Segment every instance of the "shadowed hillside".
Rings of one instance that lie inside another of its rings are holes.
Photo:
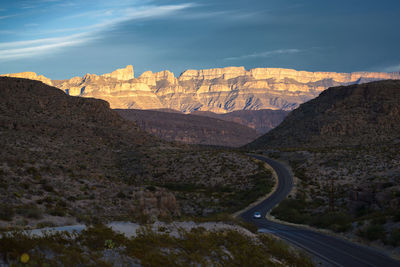
[[[290,165],[298,181],[291,197],[282,202],[271,214],[279,219],[344,233],[348,237],[375,245],[384,246],[391,250],[400,245],[399,225],[400,217],[400,81],[389,80],[358,85],[345,86],[329,88],[315,99],[303,104],[297,109],[291,112],[279,126],[248,145],[250,149],[264,150],[266,154]]]
[[[260,110],[246,110],[234,111],[229,113],[221,114],[211,112],[203,111],[197,111],[190,113],[192,114],[201,116],[205,116],[238,123],[254,129],[260,134],[264,134],[279,125],[287,115],[290,112],[282,110],[276,110],[262,109]]]
[[[160,138],[171,141],[178,141],[191,144],[213,145],[237,147],[245,144],[260,136],[255,130],[238,123],[203,116],[199,116],[188,114],[180,114],[176,112],[166,111],[136,110],[129,109],[127,110],[115,110],[123,117],[134,122],[142,129],[151,134]]]
[[[79,222],[96,222],[122,218],[135,221],[139,221],[163,217],[169,218],[184,215],[196,215],[201,216],[240,209],[270,189],[272,176],[263,166],[245,156],[235,152],[209,150],[163,141],[140,130],[134,123],[127,121],[109,108],[109,104],[102,100],[69,96],[60,90],[37,81],[4,77],[0,77],[0,229],[6,227],[31,227],[49,225],[73,224]],[[214,203],[209,203],[209,194],[213,195]]]
[[[251,148],[282,147],[316,147],[339,146],[352,146],[390,142],[399,142],[400,134],[400,81],[389,80],[387,81],[375,82],[359,85],[333,87],[321,93],[319,97],[303,104],[297,109],[291,112],[280,125],[268,133],[248,145]]]

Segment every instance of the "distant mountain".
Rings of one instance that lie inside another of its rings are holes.
[[[263,134],[269,131],[279,125],[287,115],[290,112],[282,110],[273,110],[264,109],[260,110],[244,110],[229,112],[231,113],[221,114],[204,111],[195,111],[190,114],[194,115],[205,116],[238,123],[254,129],[259,133]]]
[[[57,87],[63,90],[68,94],[73,96],[92,97],[108,101],[112,108],[127,109],[172,109],[187,113],[195,111],[209,111],[217,113],[225,113],[240,110],[249,110],[272,109],[291,110],[296,108],[302,103],[318,96],[321,92],[329,87],[342,85],[359,84],[372,81],[390,79],[400,79],[400,73],[380,73],[364,72],[346,73],[297,71],[291,69],[269,68],[258,68],[247,70],[243,67],[233,67],[199,70],[186,70],[177,78],[169,70],[155,73],[148,71],[141,74],[138,78],[134,77],[133,67],[130,65],[125,68],[116,70],[111,73],[100,75],[90,74],[65,80],[51,80],[31,72],[11,74],[7,74],[8,76],[40,80],[46,83]]]
[[[322,92],[320,96],[301,105],[290,113],[279,126],[269,132],[248,145],[252,149],[291,147],[334,147],[374,145],[380,145],[400,142],[400,81],[388,80],[357,85],[334,87]]]
[[[255,130],[243,125],[234,122],[203,116],[177,113],[170,110],[154,111],[150,110],[116,109],[119,114],[126,119],[132,121],[142,129],[151,134],[160,138],[170,141],[177,141],[192,144],[214,145],[236,147],[241,146],[257,138],[259,135]]]

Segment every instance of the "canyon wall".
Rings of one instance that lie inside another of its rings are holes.
[[[291,110],[298,107],[302,103],[318,96],[321,92],[329,87],[342,85],[359,84],[372,81],[391,79],[400,79],[400,73],[357,72],[353,73],[318,72],[297,71],[291,69],[269,68],[258,68],[247,70],[243,67],[232,67],[198,70],[186,70],[178,78],[170,71],[163,71],[155,73],[148,71],[141,74],[138,78],[134,77],[133,67],[130,65],[125,68],[116,70],[111,73],[101,75],[87,74],[82,77],[76,77],[66,80],[51,80],[43,76],[30,72],[5,75],[7,76],[39,80],[47,84],[55,86],[63,90],[69,95],[104,99],[109,102],[112,108],[129,109],[160,109],[165,108],[178,110],[187,113],[195,111],[209,111],[219,113],[225,113],[237,110],[280,109],[285,110]]]

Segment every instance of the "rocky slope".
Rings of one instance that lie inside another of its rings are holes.
[[[278,147],[338,147],[361,146],[386,143],[400,143],[400,81],[390,80],[349,86],[333,87],[321,93],[319,97],[303,104],[298,108],[290,113],[280,125],[265,135],[251,143],[248,147],[255,148]]]
[[[330,88],[322,93],[319,97],[301,105],[296,110],[292,111],[280,125],[247,146],[257,150],[263,150],[268,156],[276,158],[289,164],[296,177],[296,187],[291,197],[280,204],[271,214],[282,220],[324,228],[343,233],[346,237],[384,247],[396,253],[400,253],[400,89],[400,81],[390,80],[363,84]]]
[[[223,114],[216,113],[204,111],[195,111],[190,114],[201,116],[204,116],[233,122],[244,125],[251,128],[255,129],[259,134],[264,134],[279,125],[287,115],[290,112],[282,110],[276,110],[263,109],[259,110],[243,110],[235,111]]]
[[[259,68],[247,70],[243,67],[233,67],[199,70],[186,70],[179,77],[175,77],[173,73],[165,71],[155,73],[148,71],[141,74],[138,78],[134,78],[133,67],[129,65],[125,68],[117,70],[111,73],[102,75],[88,74],[82,77],[76,77],[66,80],[50,80],[32,73],[7,74],[10,76],[41,80],[49,85],[53,85],[65,91],[70,95],[99,98],[108,101],[112,108],[129,109],[154,109],[167,108],[189,113],[196,110],[223,113],[239,110],[275,109],[292,110],[300,104],[317,96],[321,92],[329,87],[341,85],[358,84],[371,81],[387,79],[400,79],[400,73],[372,73],[366,72],[346,73],[297,71],[289,69],[269,68]]]
[[[77,221],[92,222],[111,219],[124,219],[136,221],[152,217],[174,217],[184,214],[206,215],[240,208],[268,190],[253,192],[259,188],[258,184],[267,185],[272,183],[271,176],[258,174],[266,172],[257,163],[245,156],[234,152],[208,150],[165,142],[149,135],[111,109],[106,101],[94,99],[68,96],[62,91],[38,81],[0,76],[0,228],[48,225],[73,224]],[[229,200],[236,199],[235,206]]]
[[[132,121],[142,129],[153,135],[168,141],[177,141],[192,144],[212,145],[223,146],[238,147],[246,144],[256,139],[259,135],[255,130],[240,124],[228,121],[207,117],[188,114],[181,114],[174,112],[166,112],[146,110],[124,109],[115,109],[125,119]]]

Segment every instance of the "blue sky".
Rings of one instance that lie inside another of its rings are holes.
[[[273,67],[292,68],[300,70],[349,72],[356,71],[400,71],[400,0],[247,0],[195,0],[191,1],[165,0],[83,0],[2,0],[0,7],[0,73],[33,71],[54,79],[61,79],[91,73],[102,74],[130,64],[134,66],[136,76],[146,70],[159,71],[168,69],[178,75],[186,69],[195,69],[234,66],[244,66],[248,69],[256,67]]]

